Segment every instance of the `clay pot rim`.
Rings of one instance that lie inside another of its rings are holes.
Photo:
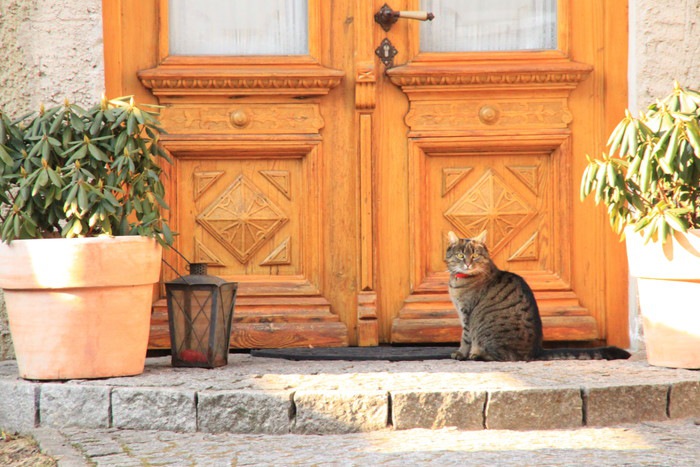
[[[153,237],[131,236],[109,237],[102,237],[30,239],[15,240],[9,244],[0,244],[0,287],[6,290],[25,289],[62,289],[69,288],[122,286],[152,284],[159,280],[161,265],[162,247]]]

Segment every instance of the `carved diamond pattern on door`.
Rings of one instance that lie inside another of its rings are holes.
[[[265,144],[256,141],[249,143],[222,143],[222,149],[208,153],[209,157],[196,158],[177,152],[178,146],[173,146],[178,170],[175,182],[181,186],[187,183],[187,196],[180,197],[174,203],[182,214],[177,227],[180,240],[185,233],[194,239],[177,247],[187,258],[197,256],[197,244],[202,245],[224,264],[217,269],[217,276],[241,283],[239,292],[244,295],[251,287],[256,291],[272,281],[277,289],[293,294],[302,293],[318,293],[320,267],[317,252],[321,246],[317,227],[323,217],[319,208],[318,149],[316,145],[278,143],[274,142]],[[223,175],[199,197],[195,196],[193,173],[222,171]],[[282,190],[264,174],[278,174],[286,191]]]
[[[548,148],[536,151],[494,147],[492,151],[469,151],[471,143],[465,141],[446,147],[436,144],[415,144],[413,154],[415,158],[411,173],[415,189],[412,194],[415,229],[412,233],[415,251],[419,253],[414,256],[414,293],[443,291],[448,277],[444,261],[445,234],[451,230],[466,238],[471,238],[486,230],[488,247],[492,258],[502,269],[516,269],[519,273],[556,274],[561,265],[551,251],[558,227],[550,208],[557,190],[552,165],[558,164],[559,152]],[[447,193],[443,195],[445,174],[469,167],[469,171],[457,181]],[[515,166],[531,168],[535,178],[524,180],[507,168]],[[434,223],[428,219],[443,219]],[[535,183],[534,187],[525,181]]]
[[[493,170],[488,169],[477,183],[471,188],[445,213],[445,217],[457,228],[462,235],[469,238],[477,236],[482,230],[487,230],[491,253],[497,253],[512,236],[515,231],[535,216],[535,210]]]
[[[197,217],[197,221],[229,251],[242,263],[246,264],[250,258],[288,219],[282,210],[277,206],[250,181],[241,173],[232,184],[211,204]]]

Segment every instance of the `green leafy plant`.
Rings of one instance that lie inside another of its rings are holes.
[[[138,235],[154,237],[162,244],[172,244],[172,234],[162,213],[168,208],[164,200],[161,162],[171,162],[158,140],[161,129],[155,113],[136,106],[130,96],[111,100],[103,99],[87,110],[67,101],[62,105],[40,110],[14,121],[0,111],[0,237],[5,243],[17,239],[56,237],[74,237]]]
[[[607,143],[610,151],[599,159],[588,158],[589,162],[583,174],[580,190],[581,201],[592,193],[596,204],[603,203],[606,207],[613,230],[624,237],[624,228],[629,226],[636,232],[641,232],[646,242],[653,238],[665,242],[674,231],[685,232],[690,228],[700,228],[700,92],[682,87],[676,81],[672,94],[651,105],[635,119],[627,110],[625,116],[612,132]]]

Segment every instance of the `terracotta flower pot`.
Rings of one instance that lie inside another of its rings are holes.
[[[11,333],[15,349],[20,376],[27,379],[83,379],[135,375],[143,372],[149,332],[153,284],[159,280],[162,247],[152,238],[130,236],[68,239],[15,240],[9,245],[0,243],[0,288],[4,289]]]
[[[644,246],[641,235],[628,231],[626,236],[630,274],[638,279],[638,290],[647,357],[650,364],[660,366],[677,368],[700,369],[700,230],[690,230],[687,235],[676,233],[672,242],[663,245],[651,242]]]

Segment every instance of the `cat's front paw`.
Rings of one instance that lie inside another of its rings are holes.
[[[451,358],[460,361],[467,360],[467,355],[463,354],[461,351],[457,350],[451,354]]]

